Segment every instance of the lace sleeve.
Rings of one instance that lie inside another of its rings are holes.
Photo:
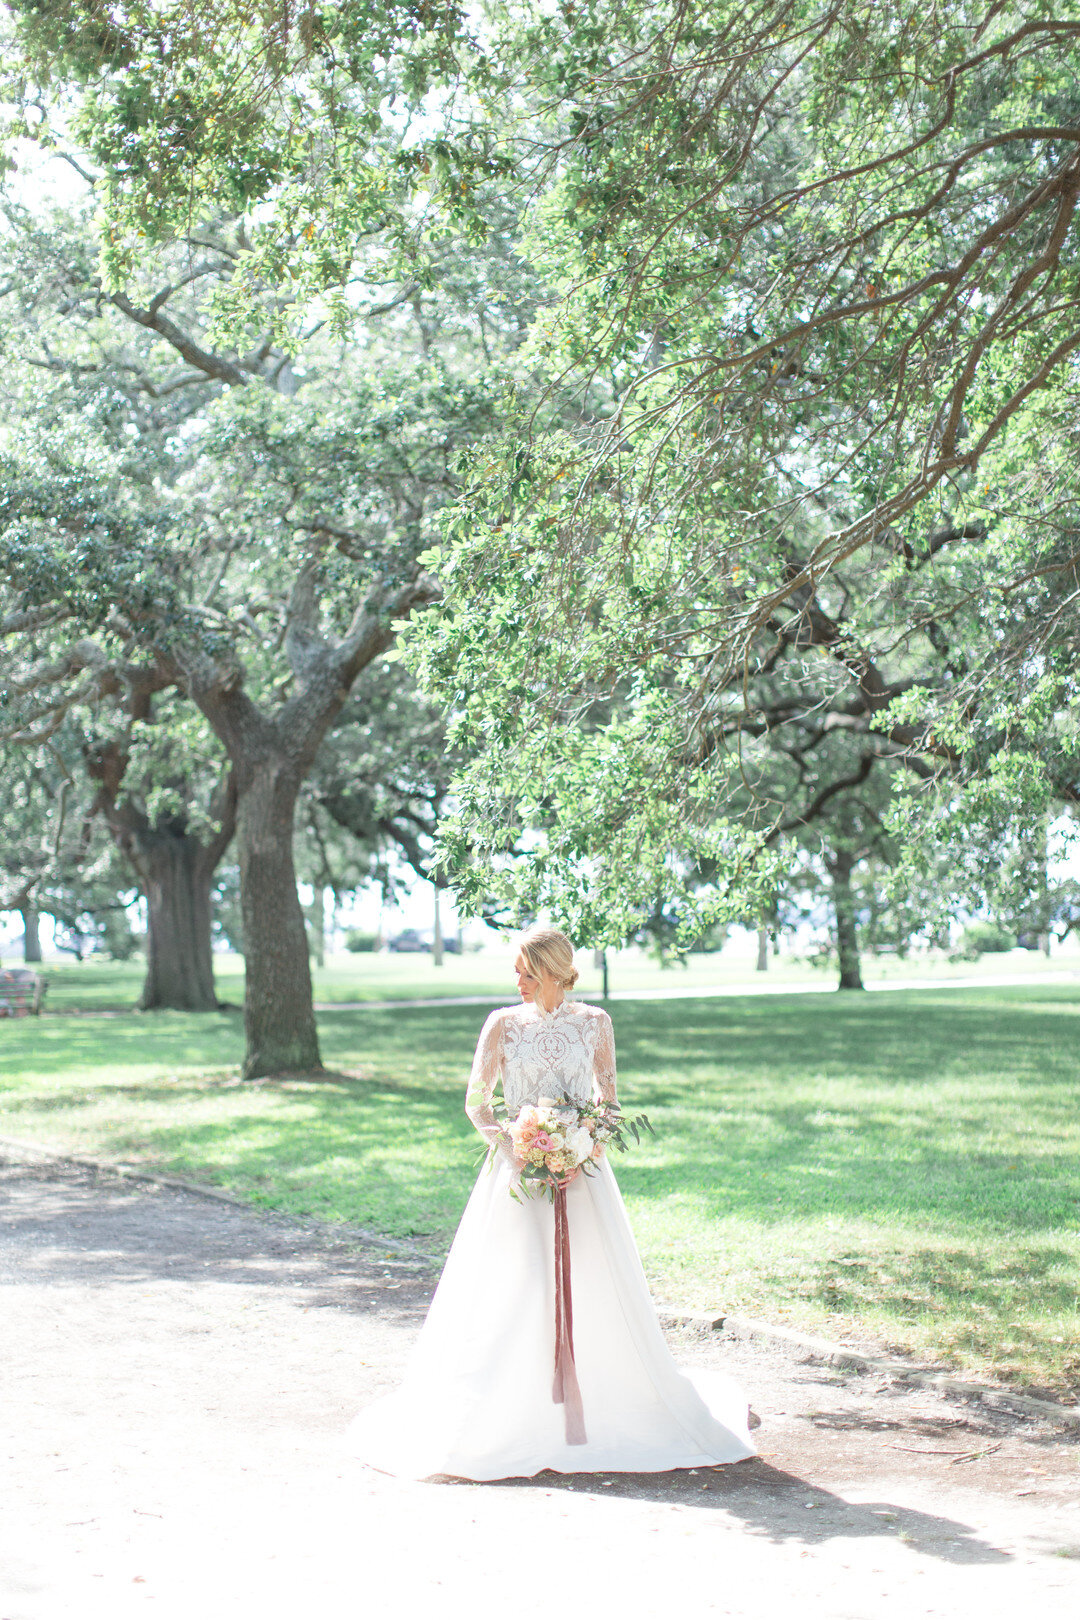
[[[498,1123],[492,1105],[495,1087],[502,1073],[503,1061],[503,1032],[501,1010],[490,1014],[483,1027],[474,1056],[466,1098],[466,1113],[474,1127],[492,1149],[500,1153],[512,1165],[516,1166],[511,1139]]]
[[[613,1027],[609,1014],[600,1010],[597,1015],[597,1031],[593,1059],[594,1080],[599,1100],[617,1104],[616,1066]]]

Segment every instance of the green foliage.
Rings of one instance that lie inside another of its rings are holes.
[[[452,462],[461,443],[486,431],[493,406],[488,371],[515,278],[499,249],[465,273],[450,265],[438,296],[389,299],[385,323],[340,342],[314,314],[303,356],[275,352],[264,336],[254,358],[213,352],[209,328],[214,291],[231,277],[229,242],[219,235],[194,274],[185,248],[165,248],[112,300],[94,282],[83,209],[49,221],[12,203],[2,251],[8,276],[2,326],[11,383],[0,422],[0,726],[22,748],[45,742],[61,724],[81,728],[86,748],[72,769],[94,771],[106,755],[123,768],[123,814],[204,837],[217,823],[225,766],[223,745],[190,701],[193,671],[243,689],[271,723],[305,714],[296,694],[331,647],[364,622],[364,610],[415,582],[417,554],[435,537],[435,515],[452,491]],[[335,730],[305,804],[303,877],[343,892],[385,869],[395,838],[417,862],[426,856],[440,785],[438,718],[413,696],[406,672],[386,666]],[[367,793],[366,822],[349,851],[321,804],[347,786]],[[226,873],[218,924],[237,945],[242,936]],[[479,303],[489,312],[487,355],[461,316]]]
[[[853,845],[889,862],[916,842],[929,863],[942,820],[1023,822],[1052,803],[1080,799],[1075,741],[1077,458],[1076,188],[1075,74],[1080,25],[969,7],[892,5],[829,11],[781,5],[750,16],[730,5],[658,13],[644,42],[629,8],[580,21],[577,43],[601,41],[605,71],[583,70],[594,105],[573,110],[563,166],[531,218],[527,246],[540,278],[558,292],[534,325],[528,351],[541,385],[524,389],[503,441],[469,458],[463,496],[430,563],[444,586],[445,612],[411,628],[406,643],[421,684],[454,710],[457,741],[476,757],[459,782],[461,817],[446,828],[443,859],[469,905],[489,886],[525,916],[546,909],[590,938],[623,937],[660,895],[688,922],[762,908],[792,859],[788,842]],[[918,780],[892,815],[887,800],[909,768]]]
[[[392,658],[373,664],[356,682],[348,703],[320,749],[305,791],[303,813],[313,846],[305,859],[313,879],[341,894],[368,882],[379,882],[385,898],[391,900],[402,879],[402,862],[415,875],[426,876],[431,863],[434,838],[455,759],[446,741],[442,715],[420,697],[402,664]]]
[[[212,351],[209,324],[215,290],[230,281],[233,252],[223,238],[194,276],[186,272],[186,248],[164,248],[119,300],[103,301],[86,264],[87,241],[77,218],[61,219],[55,235],[24,209],[9,207],[4,253],[21,309],[7,304],[11,383],[7,423],[0,423],[0,567],[12,607],[42,609],[99,638],[102,659],[137,649],[243,664],[254,687],[282,689],[282,626],[298,574],[312,573],[319,611],[310,631],[341,635],[373,582],[389,590],[414,575],[417,554],[436,537],[435,514],[452,490],[452,463],[464,443],[490,428],[493,386],[462,323],[457,298],[488,297],[494,318],[499,308],[498,266],[493,289],[448,272],[446,297],[390,301],[390,324],[340,346],[317,318],[301,359],[275,351],[267,340],[257,362]],[[164,337],[138,318],[154,303],[151,276],[163,278],[157,308],[168,311]]]
[[[1077,78],[1080,24],[1039,0],[1017,6],[775,0],[752,12],[729,1],[483,7],[479,13],[391,3],[261,10],[189,0],[101,5],[13,4],[6,71],[16,132],[50,150],[71,142],[95,177],[104,303],[86,239],[44,274],[24,251],[15,286],[62,285],[82,334],[58,359],[68,387],[86,376],[116,309],[152,333],[154,400],[169,397],[155,315],[177,318],[199,352],[189,418],[155,430],[168,499],[146,500],[153,454],[132,453],[143,481],[110,478],[108,456],[61,442],[11,448],[6,564],[23,602],[60,602],[85,625],[154,622],[160,647],[197,646],[279,703],[288,687],[278,656],[294,584],[317,585],[316,633],[341,632],[362,580],[400,580],[422,555],[441,583],[444,603],[409,632],[408,658],[464,760],[441,857],[466,909],[522,918],[548,913],[596,944],[631,937],[659,914],[683,944],[707,927],[769,910],[785,872],[843,853],[898,871],[893,897],[930,894],[938,835],[993,847],[1080,795],[1076,749],[1077,319]],[[113,449],[125,410],[139,446],[144,421],[115,365],[88,418]],[[958,868],[957,893],[984,881],[974,855]]]
[[[102,946],[112,961],[123,962],[131,960],[139,951],[144,942],[132,929],[126,912],[122,909],[107,912],[101,920],[99,937]]]
[[[80,953],[97,940],[107,940],[106,949],[126,954],[135,949],[124,908],[134,897],[134,877],[93,811],[93,790],[83,774],[83,754],[93,740],[67,717],[46,740],[29,744],[0,740],[0,763],[5,789],[5,807],[0,840],[0,906],[30,905],[54,919],[63,937]]]
[[[46,880],[61,880],[79,865],[81,842],[74,802],[72,768],[77,762],[78,737],[67,727],[45,747],[28,748],[0,747],[0,767],[3,771],[5,806],[0,831],[0,897],[9,905],[18,905],[23,898],[29,899]]]
[[[376,949],[378,942],[377,935],[352,930],[346,935],[345,944],[347,950],[353,953],[370,953]]]
[[[431,106],[459,83],[463,61],[482,79],[483,63],[462,9],[407,0],[369,0],[344,6],[313,0],[296,9],[193,0],[105,5],[13,3],[6,71],[11,135],[31,139],[47,149],[77,143],[83,164],[94,173],[101,210],[100,264],[107,288],[124,287],[149,247],[186,237],[195,220],[245,217],[245,273],[219,283],[213,300],[216,330],[247,328],[285,343],[296,342],[298,305],[321,293],[336,327],[350,323],[357,272],[370,284],[391,282],[399,272],[431,277],[431,251],[453,231],[478,232],[473,193],[506,170],[506,161],[482,131],[431,117]],[[287,299],[266,291],[286,287]]]
[[[994,922],[976,919],[966,926],[961,937],[960,948],[963,955],[970,958],[976,958],[983,954],[1010,951],[1016,946],[1016,936]]]

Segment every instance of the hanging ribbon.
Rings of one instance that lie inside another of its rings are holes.
[[[555,1356],[553,1390],[553,1402],[564,1405],[566,1443],[570,1445],[586,1444],[587,1439],[584,1421],[583,1406],[574,1357],[570,1245],[567,1209],[567,1188],[559,1187],[554,1191],[555,1325]]]

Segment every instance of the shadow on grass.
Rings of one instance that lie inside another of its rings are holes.
[[[129,1013],[113,1018],[67,1016],[13,1021],[0,1038],[0,1078],[49,1082],[53,1076],[70,1081],[74,1072],[91,1084],[120,1068],[138,1071],[219,1070],[240,1064],[243,1050],[242,1029],[235,1013],[192,1014],[173,1012],[139,1014]]]
[[[244,1084],[233,1075],[164,1078],[141,1082],[104,1083],[8,1093],[4,1100],[4,1127],[11,1136],[32,1136],[37,1122],[65,1121],[80,1141],[90,1138],[113,1158],[160,1167],[241,1192],[258,1205],[362,1226],[400,1236],[434,1234],[438,1241],[449,1237],[461,1213],[474,1175],[478,1144],[464,1115],[458,1088],[433,1088],[426,1079],[379,1072],[365,1077],[345,1074]]]
[[[1080,996],[1073,986],[1039,988],[891,993],[887,995],[788,995],[612,1005],[623,1068],[640,1075],[645,1089],[659,1100],[671,1099],[699,1071],[721,1065],[737,1084],[740,1075],[766,1072],[778,1080],[789,1075],[856,1073],[871,1081],[879,1073],[892,1084],[931,1083],[978,1068],[1040,1082],[1047,1068],[1076,1084],[1079,1072],[1075,1044],[1080,1027],[1064,1028],[1062,1022],[1080,1017]],[[665,1083],[664,1072],[677,1067],[680,1081]]]
[[[1034,1364],[1055,1368],[1060,1381],[1080,1382],[1080,1357],[1074,1333],[1062,1332],[1062,1324],[1077,1321],[1078,1291],[1075,1253],[1057,1245],[1025,1243],[989,1260],[976,1246],[943,1245],[828,1258],[801,1268],[794,1295],[854,1321],[872,1312],[876,1320],[891,1319],[900,1337],[921,1317],[950,1314],[954,1320],[945,1326],[954,1356],[993,1361],[1001,1377]]]
[[[881,996],[791,995],[613,1004],[625,1105],[650,1111],[660,1138],[616,1163],[619,1180],[629,1199],[660,1207],[685,1203],[699,1221],[739,1220],[762,1227],[824,1217],[886,1222],[897,1218],[941,1232],[1036,1232],[1074,1225],[1080,1198],[1080,1068],[1075,1057],[1080,995],[1066,987],[1019,990],[910,992]],[[242,1035],[234,1015],[154,1014],[111,1020],[28,1020],[3,1034],[0,1068],[13,1082],[5,1100],[7,1120],[82,1119],[109,1153],[143,1158],[219,1182],[292,1212],[329,1216],[395,1233],[448,1234],[475,1177],[475,1145],[463,1112],[464,1081],[483,1009],[434,1008],[325,1013],[320,1019],[324,1056],[337,1073],[310,1081],[237,1082]]]

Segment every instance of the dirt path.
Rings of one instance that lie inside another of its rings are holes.
[[[783,1352],[713,1336],[671,1335],[681,1361],[724,1365],[742,1379],[760,1416],[760,1460],[729,1469],[654,1476],[554,1476],[496,1485],[400,1482],[369,1471],[343,1453],[338,1438],[354,1409],[394,1381],[434,1281],[423,1263],[166,1188],[11,1157],[0,1159],[0,1299],[3,1489],[0,1498],[0,1620],[125,1620],[129,1615],[196,1620],[350,1620],[390,1609],[400,1616],[547,1615],[597,1600],[631,1618],[681,1612],[758,1620],[796,1610],[800,1620],[904,1620],[917,1616],[1070,1618],[1080,1613],[1080,1443],[1050,1426],[802,1363]]]

